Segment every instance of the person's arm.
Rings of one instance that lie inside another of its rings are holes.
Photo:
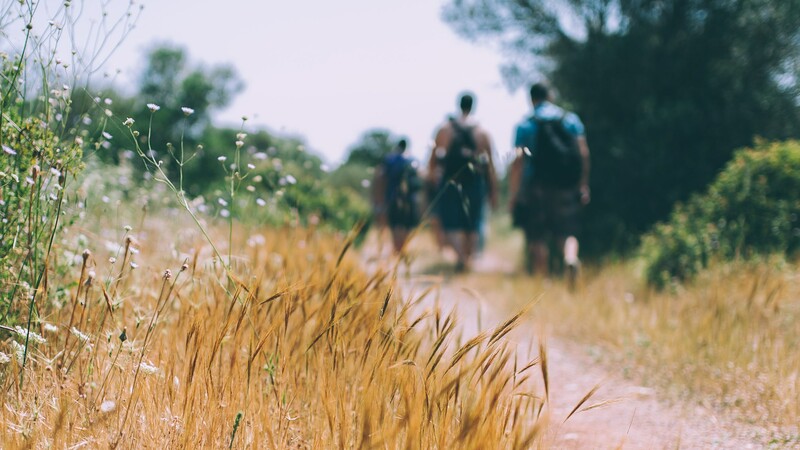
[[[487,171],[486,175],[487,179],[487,185],[490,204],[493,209],[496,209],[498,205],[498,185],[496,171],[494,166],[491,140],[486,132],[480,129],[477,135],[479,148],[487,157]]]
[[[375,169],[372,183],[371,196],[373,211],[379,224],[383,225],[385,221],[385,210],[386,180],[384,166],[381,162]]]
[[[517,147],[515,150],[515,157],[511,164],[508,175],[509,179],[509,208],[512,209],[517,200],[518,193],[519,193],[525,155],[524,154],[522,148]]]
[[[587,205],[591,199],[589,184],[590,168],[590,154],[586,138],[582,134],[577,140],[582,159],[582,171],[580,183],[581,202],[583,205]]]

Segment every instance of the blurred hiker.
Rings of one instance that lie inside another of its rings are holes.
[[[529,91],[534,113],[517,126],[515,139],[516,155],[509,172],[511,207],[514,225],[523,229],[525,234],[528,263],[528,271],[546,275],[549,268],[549,241],[553,241],[561,253],[570,284],[574,285],[580,266],[578,236],[580,229],[580,212],[590,202],[589,179],[589,151],[585,136],[584,125],[576,114],[564,110],[550,101],[550,92],[546,85],[539,83],[533,85]]]
[[[422,187],[422,183],[418,173],[418,163],[407,155],[408,143],[406,139],[400,139],[394,149],[384,159],[375,171],[375,179],[373,183],[373,200],[375,204],[375,211],[379,211],[385,215],[385,222],[391,230],[394,251],[399,254],[403,251],[411,230],[419,224],[420,217],[419,194]]]
[[[436,132],[434,148],[429,159],[429,174],[434,174],[436,178],[432,181],[441,191],[436,205],[439,221],[448,243],[455,251],[457,258],[456,270],[460,272],[469,269],[472,258],[477,248],[487,197],[493,209],[497,204],[497,187],[496,176],[493,164],[490,138],[486,131],[476,124],[470,116],[474,106],[474,97],[469,94],[464,94],[460,97],[459,104],[461,114],[457,117],[449,117],[446,121]]]

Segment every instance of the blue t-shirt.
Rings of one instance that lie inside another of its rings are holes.
[[[545,101],[536,106],[533,116],[542,119],[552,119],[564,117],[564,125],[568,131],[577,137],[584,136],[585,132],[585,128],[579,117],[575,114],[571,112],[567,112],[555,104]],[[515,147],[532,149],[535,144],[536,132],[537,126],[535,121],[526,118],[517,126],[515,136]]]
[[[568,112],[556,105],[545,100],[535,107],[533,116],[540,119],[554,119],[563,117],[563,123],[568,132],[577,137],[585,136],[585,129],[583,124],[578,116],[572,112]],[[516,129],[514,147],[532,151],[535,145],[536,137],[537,125],[535,121],[528,117],[519,124]],[[523,179],[530,180],[533,175],[534,168],[530,162],[532,158],[525,158],[525,163],[523,167]]]

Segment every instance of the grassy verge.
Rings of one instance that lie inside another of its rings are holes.
[[[540,441],[546,422],[543,393],[532,391],[527,378],[542,375],[537,359],[524,368],[513,366],[514,355],[502,338],[518,318],[463,343],[454,331],[454,319],[434,311],[414,312],[409,300],[396,295],[391,271],[366,274],[344,250],[349,245],[338,237],[294,228],[264,231],[234,229],[232,270],[227,274],[203,236],[178,216],[165,210],[138,229],[117,227],[104,220],[105,227],[74,227],[64,244],[75,263],[68,279],[51,280],[32,333],[27,365],[23,369],[15,353],[26,332],[3,330],[3,363],[0,367],[0,440],[5,448],[64,447],[181,448],[374,448],[528,448]]]

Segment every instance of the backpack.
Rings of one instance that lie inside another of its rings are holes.
[[[535,122],[537,127],[534,146],[532,150],[532,162],[535,175],[533,178],[536,183],[549,187],[562,188],[576,187],[580,181],[583,163],[577,138],[566,129],[564,122],[564,117],[544,119],[533,116],[530,120]]]
[[[405,212],[411,214],[415,205],[417,192],[421,189],[422,183],[417,170],[414,166],[411,160],[400,154],[394,154],[388,156],[384,161],[384,169],[386,184],[385,199],[390,208],[396,208],[397,211]]]
[[[478,177],[483,172],[483,165],[478,157],[478,147],[474,135],[474,126],[467,126],[463,125],[453,118],[449,118],[449,122],[453,131],[453,135],[442,161],[443,167],[443,181],[447,182],[451,180],[459,184],[472,181]]]

